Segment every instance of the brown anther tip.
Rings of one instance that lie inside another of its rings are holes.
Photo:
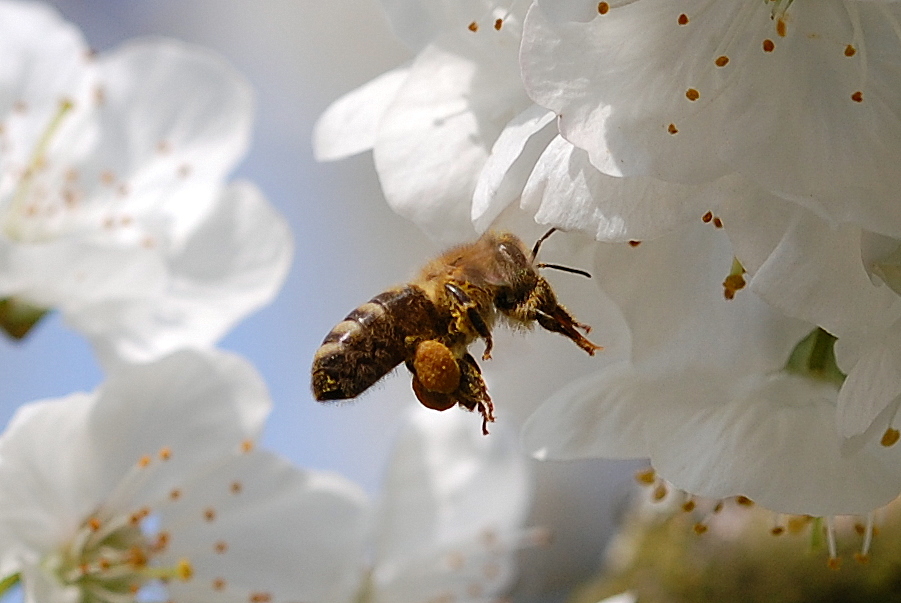
[[[855,91],[851,96],[852,101],[859,103],[863,101],[863,95],[861,91]]]
[[[847,57],[851,57],[855,55],[857,51],[855,47],[854,46],[849,44],[845,47],[844,51],[844,55]]]
[[[677,22],[678,24],[683,26],[688,24],[689,23],[689,19],[687,15],[683,13],[678,16]]]
[[[836,571],[841,568],[841,557],[830,557],[827,561],[827,567],[831,570]]]
[[[632,247],[637,247],[641,245],[641,241],[637,240],[631,240],[627,243]]]
[[[723,228],[723,224],[722,220],[718,217],[714,217],[713,219],[713,223],[716,228]]]
[[[889,427],[884,433],[879,443],[884,447],[890,447],[897,443],[901,437],[901,433],[899,430]]]
[[[855,561],[860,564],[864,565],[868,564],[870,560],[870,555],[858,552],[853,555]]]
[[[495,30],[499,31],[502,29],[503,23],[503,19],[499,18],[495,20],[494,27]]]
[[[709,211],[703,215],[701,219],[705,223],[709,223],[713,218],[713,212]]]
[[[698,523],[693,526],[693,531],[698,535],[702,535],[708,531],[708,526],[702,523]]]
[[[693,511],[696,507],[696,503],[693,501],[687,501],[681,506],[682,510],[687,513]]]
[[[679,131],[675,124],[671,123],[670,123],[667,128],[668,133],[672,135],[676,135]]]
[[[606,2],[599,2],[597,8],[598,13],[602,15],[604,15],[608,13],[610,8],[609,4]]]
[[[770,533],[771,535],[776,536],[783,535],[781,534],[785,533],[785,528],[782,526],[776,526],[772,528],[771,527]]]
[[[468,29],[472,32],[477,32],[479,28],[477,22],[473,21],[468,25]]]
[[[863,535],[864,534],[866,529],[864,525],[860,523],[855,523],[854,528],[855,532],[859,535]]]
[[[730,60],[728,56],[722,55],[716,58],[714,62],[717,67],[722,67],[726,66],[729,62]]]
[[[754,506],[754,502],[749,498],[740,494],[739,496],[735,497],[735,501],[738,505],[746,507],[750,507]]]
[[[664,499],[668,494],[668,490],[664,483],[660,483],[654,490],[652,497],[654,501],[660,501]]]
[[[656,474],[653,468],[649,468],[644,470],[638,471],[635,475],[635,479],[639,484],[648,485],[652,485],[656,480]]]
[[[769,39],[765,39],[762,44],[762,49],[763,47],[764,52],[770,53],[771,52],[775,49],[775,45],[773,41]]]
[[[700,98],[700,94],[698,90],[693,88],[689,88],[685,94],[686,98],[691,101],[695,101]]]

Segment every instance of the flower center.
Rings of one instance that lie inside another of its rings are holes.
[[[118,603],[131,602],[140,589],[150,580],[189,579],[193,573],[192,565],[185,559],[181,560],[173,567],[150,566],[154,556],[166,550],[169,538],[166,532],[158,532],[154,538],[142,529],[142,521],[149,516],[149,510],[142,510],[130,515],[119,514],[104,521],[96,517],[90,517],[83,523],[69,542],[59,550],[44,558],[43,567],[50,573],[56,576],[62,584],[79,588],[85,596],[83,600],[107,603]]]

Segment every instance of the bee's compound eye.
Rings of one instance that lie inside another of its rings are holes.
[[[459,386],[461,374],[457,361],[450,349],[438,341],[427,340],[420,343],[417,347],[413,361],[414,371],[418,380],[428,391],[446,394],[454,392]]]

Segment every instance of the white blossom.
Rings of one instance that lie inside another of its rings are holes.
[[[76,30],[47,8],[29,2],[0,3],[0,26],[6,67],[0,73],[0,298],[8,309],[60,310],[71,325],[91,337],[103,359],[151,360],[185,345],[207,346],[222,336],[238,319],[272,299],[287,272],[292,246],[286,222],[250,183],[224,184],[225,177],[247,149],[253,105],[248,83],[220,58],[201,48],[163,39],[138,40],[98,56],[92,55]]]
[[[20,574],[27,602],[89,601],[119,603],[164,591],[164,601],[322,601],[349,596],[355,584],[347,580],[359,565],[366,519],[365,499],[359,489],[335,475],[300,470],[274,455],[253,447],[271,405],[260,377],[244,360],[221,352],[179,352],[154,363],[120,367],[97,391],[23,405],[0,440],[0,575]]]
[[[683,184],[701,184],[737,172],[762,189],[810,209],[832,222],[853,222],[875,232],[898,236],[901,222],[895,164],[901,153],[899,64],[901,60],[900,10],[897,3],[861,1],[724,3],[696,0],[674,7],[661,0],[641,0],[629,2],[569,2],[561,9],[546,1],[533,6],[525,22],[521,55],[524,83],[533,100],[558,114],[561,136],[588,153],[592,165],[611,176],[647,176]],[[588,21],[589,6],[596,12]]]
[[[397,213],[413,221],[429,235],[446,243],[470,239],[475,233],[471,220],[471,204],[478,177],[499,134],[507,124],[532,105],[524,91],[517,62],[525,7],[514,5],[508,10],[483,1],[430,3],[385,2],[398,32],[410,32],[410,43],[418,53],[410,64],[388,72],[338,100],[321,116],[314,134],[314,146],[320,159],[335,159],[372,148],[375,164],[387,202]],[[500,29],[495,28],[496,19],[501,19]],[[411,24],[423,26],[416,32]],[[427,42],[420,32],[428,32]]]

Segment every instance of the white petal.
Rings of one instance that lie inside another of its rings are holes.
[[[10,152],[23,162],[58,108],[63,98],[82,103],[87,92],[84,85],[89,69],[88,47],[79,30],[72,24],[64,21],[54,9],[39,3],[7,2],[0,6],[0,54],[4,58],[0,71],[0,122],[5,124],[5,134],[21,143],[18,148],[5,148],[0,158]],[[25,119],[16,119],[16,112]]]
[[[374,160],[387,201],[396,212],[414,222],[432,237],[445,242],[457,242],[473,237],[475,231],[471,223],[471,199],[478,176],[487,158],[489,149],[508,121],[530,104],[522,88],[518,70],[518,38],[504,29],[489,35],[473,35],[469,30],[444,36],[421,52],[412,65],[410,73],[381,122],[374,149]]]
[[[186,351],[176,353],[150,364],[118,367],[98,391],[98,398],[87,419],[92,456],[80,460],[85,466],[81,480],[86,491],[115,508],[130,508],[139,501],[151,502],[166,496],[173,487],[193,472],[240,448],[242,444],[258,437],[271,406],[269,396],[261,377],[247,361],[235,355],[217,351]],[[154,460],[147,469],[151,475],[139,488],[118,493],[110,499],[110,492],[145,454]],[[156,456],[165,447],[171,452],[171,460],[157,460]]]
[[[187,582],[171,581],[168,589],[176,600],[203,600],[236,598],[247,602],[253,594],[270,594],[273,600],[334,601],[351,601],[362,574],[363,549],[368,507],[365,497],[359,488],[340,476],[303,470],[274,455],[260,450],[229,458],[212,469],[179,485],[180,497],[161,509],[159,527],[171,535],[171,546],[160,559],[160,565],[173,565],[183,558],[190,560],[195,575]],[[217,578],[225,581],[224,591],[217,591],[212,587]]]
[[[797,209],[787,213],[781,227],[766,218],[756,220],[746,211],[742,220],[729,220],[728,227],[731,237],[739,248],[757,247],[752,264],[765,254],[759,253],[776,238],[771,234],[765,235],[766,243],[755,232],[764,232],[768,225],[770,234],[776,229],[783,234],[778,243],[760,264],[749,283],[750,288],[775,307],[789,315],[799,317],[819,325],[839,338],[857,329],[869,329],[873,325],[890,325],[897,316],[896,295],[882,284],[873,284],[861,260],[861,229],[849,225],[834,227],[807,211]],[[758,215],[766,216],[766,209]]]
[[[98,502],[97,493],[81,487],[81,479],[92,469],[89,462],[92,444],[87,436],[87,418],[95,401],[95,395],[74,394],[64,398],[30,403],[19,408],[0,439],[0,541],[4,542],[0,555],[0,567],[5,575],[20,570],[28,563],[36,563],[42,555],[62,544],[63,539],[71,535]]]
[[[142,248],[118,248],[84,239],[68,238],[33,244],[16,244],[0,239],[0,296],[14,296],[22,298],[39,307],[58,308],[67,313],[74,313],[92,305],[113,300],[134,300],[158,295],[166,286],[168,270],[158,250]]]
[[[844,437],[850,437],[862,434],[872,425],[874,420],[901,394],[901,344],[898,340],[898,327],[896,324],[881,341],[873,342],[865,351],[850,371],[839,393],[836,417],[839,433]]]
[[[699,222],[686,226],[660,238],[644,242],[636,248],[622,243],[598,245],[594,276],[604,290],[620,307],[632,331],[632,357],[635,362],[653,363],[662,370],[672,371],[694,364],[723,367],[730,370],[766,372],[782,368],[795,344],[811,330],[811,324],[788,318],[774,311],[752,292],[741,290],[731,301],[724,298],[722,281],[730,273],[733,256],[731,247],[723,231]]]
[[[555,113],[533,104],[510,121],[498,137],[480,174],[473,197],[471,216],[477,231],[484,232],[506,207],[521,195],[526,182],[539,156],[556,135]]]
[[[209,209],[220,182],[245,153],[249,142],[253,108],[252,92],[246,80],[219,56],[205,49],[172,40],[152,39],[129,43],[101,58],[103,101],[100,107],[103,133],[91,166],[84,171],[109,172],[128,185],[128,209],[138,215],[152,209],[153,214],[171,222],[169,236],[176,238],[189,231]],[[82,180],[98,181],[89,174],[83,174]]]
[[[313,147],[316,160],[327,161],[345,158],[370,149],[374,146],[380,121],[409,74],[409,66],[402,66],[386,72],[333,102],[317,120],[313,134]]]
[[[91,336],[103,361],[107,366],[119,360],[148,361],[185,346],[206,347],[217,341],[239,320],[270,301],[280,289],[290,265],[293,245],[290,230],[284,219],[252,184],[240,181],[223,189],[213,210],[192,234],[183,247],[168,263],[169,278],[163,291],[134,300],[107,299],[68,317],[73,326]]]
[[[646,412],[639,388],[641,378],[630,363],[621,363],[604,369],[573,383],[552,396],[528,419],[523,428],[523,444],[525,449],[540,460],[594,458],[640,458],[650,453],[644,437],[644,425],[648,418],[641,413]]]
[[[724,177],[711,184],[698,186],[674,184],[648,177],[613,177],[602,173],[589,162],[587,153],[558,136],[549,145],[538,161],[522,194],[523,209],[536,212],[535,221],[570,231],[580,231],[603,241],[621,241],[653,239],[691,220],[698,220],[707,212],[741,189],[737,178]]]
[[[776,512],[825,516],[839,514],[863,514],[887,504],[901,491],[900,451],[872,445],[854,456],[842,455],[843,438],[836,432],[833,418],[836,392],[831,386],[787,375],[736,382],[730,375],[704,379],[704,387],[698,387],[698,375],[686,375],[684,379],[658,383],[655,407],[660,414],[648,425],[647,440],[651,449],[651,462],[660,475],[686,491],[717,499],[742,494]]]
[[[412,49],[419,50],[447,31],[464,31],[473,22],[480,23],[480,27],[493,27],[492,8],[494,3],[486,0],[435,0],[424,2],[405,0],[381,0],[396,35]]]
[[[531,481],[526,460],[519,451],[516,440],[499,425],[493,426],[490,437],[483,436],[474,417],[460,413],[419,412],[400,434],[392,454],[376,524],[375,555],[377,564],[396,563],[400,560],[417,558],[417,553],[478,535],[488,528],[497,533],[519,526],[529,510]]]

